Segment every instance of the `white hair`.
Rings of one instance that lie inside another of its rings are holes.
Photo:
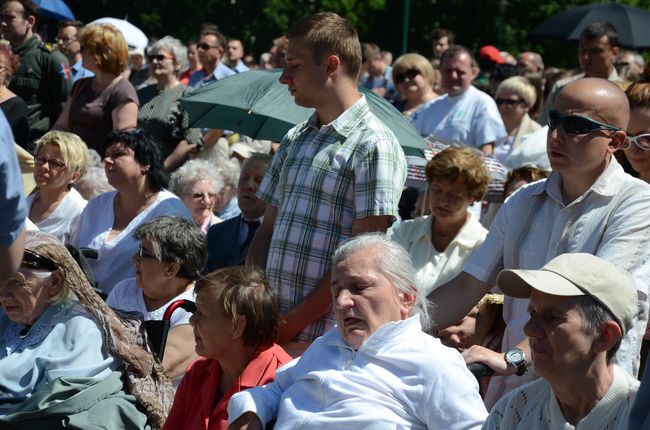
[[[371,247],[382,247],[381,251],[372,253],[377,268],[392,284],[397,290],[409,294],[415,294],[416,301],[410,312],[409,317],[419,313],[422,330],[426,332],[431,328],[431,322],[429,304],[427,300],[416,287],[416,273],[408,253],[403,247],[390,239],[384,233],[366,233],[350,239],[339,247],[335,252],[333,258],[333,266],[334,266],[356,253]]]
[[[176,64],[180,66],[179,71],[186,69],[188,65],[187,54],[187,47],[179,40],[170,36],[165,36],[152,44],[148,50],[149,54],[158,50],[164,50],[169,52],[173,57]]]
[[[189,193],[193,184],[201,180],[206,180],[211,182],[215,193],[217,193],[225,186],[221,176],[210,162],[202,160],[192,160],[185,163],[171,175],[169,189],[181,198]]]

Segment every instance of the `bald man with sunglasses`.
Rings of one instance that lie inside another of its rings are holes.
[[[622,341],[621,346],[613,361],[635,376],[639,367],[639,351],[648,318],[647,292],[650,281],[650,185],[626,174],[613,155],[626,141],[625,129],[629,120],[629,106],[624,93],[614,84],[604,79],[585,78],[569,84],[560,92],[551,115],[547,144],[547,152],[553,171],[549,178],[526,186],[510,197],[498,214],[483,245],[472,257],[458,277],[433,292],[428,298],[438,306],[434,321],[441,330],[461,320],[493,285],[500,269],[538,269],[558,255],[565,253],[589,253],[609,261],[630,274],[635,281],[639,297],[637,314],[632,327]],[[499,376],[492,379],[486,399],[488,408],[507,392],[535,378],[534,372],[526,370],[530,360],[529,346],[522,330],[527,318],[527,300],[506,297],[502,314],[507,325],[502,345],[502,354],[475,345],[463,353],[467,362],[481,362],[494,369]]]

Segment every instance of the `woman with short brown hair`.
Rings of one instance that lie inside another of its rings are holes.
[[[428,204],[431,211],[430,215],[402,222],[391,227],[387,234],[395,241],[403,246],[411,255],[417,274],[417,282],[420,293],[427,295],[439,286],[452,279],[459,273],[464,263],[483,242],[487,233],[477,218],[467,210],[473,202],[481,201],[486,192],[489,178],[480,154],[475,149],[452,147],[441,151],[428,162],[425,172],[428,180]]]
[[[290,361],[291,357],[275,343],[280,319],[274,295],[261,272],[250,266],[237,266],[218,270],[197,281],[195,287],[197,309],[190,319],[194,332],[197,353],[202,356],[190,366],[177,391],[175,399],[164,429],[226,429],[228,424],[227,407],[230,396],[245,389],[266,384],[274,380],[276,369]]]
[[[139,102],[135,89],[122,75],[128,63],[128,46],[121,32],[111,24],[95,24],[83,28],[79,35],[83,67],[94,73],[94,77],[80,79],[74,84],[67,102],[53,128],[72,132],[79,135],[90,148],[99,152],[104,138],[112,131],[132,128],[136,127]]]

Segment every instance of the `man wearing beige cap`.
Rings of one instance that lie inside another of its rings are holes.
[[[632,327],[637,309],[637,293],[633,280],[612,264],[590,253],[561,254],[538,270],[504,270],[498,275],[497,284],[506,295],[517,298],[529,298],[528,312],[530,317],[523,330],[530,342],[534,372],[542,378],[509,392],[493,408],[482,429],[564,429],[568,428],[601,429],[627,429],[628,417],[639,386],[637,380],[611,361],[625,333]]]

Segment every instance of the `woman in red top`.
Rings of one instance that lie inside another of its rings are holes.
[[[221,269],[196,282],[195,287],[197,310],[190,319],[194,332],[197,353],[202,357],[191,364],[176,393],[173,405],[163,430],[209,430],[226,429],[228,421],[227,412],[228,401],[234,393],[274,381],[276,369],[290,361],[291,357],[279,346],[274,343],[279,322],[275,299],[261,272],[251,267],[242,266]]]

